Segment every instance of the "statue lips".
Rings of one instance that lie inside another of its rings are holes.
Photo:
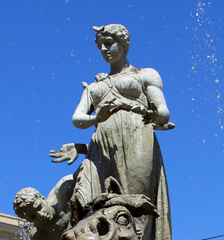
[[[106,59],[106,60],[111,58],[112,56],[109,51],[105,52],[103,54],[104,59]]]

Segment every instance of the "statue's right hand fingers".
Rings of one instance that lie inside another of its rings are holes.
[[[63,156],[65,154],[63,152],[59,151],[53,151],[55,152],[51,151],[50,150],[49,156],[55,158],[59,158]]]
[[[68,165],[71,165],[76,159],[77,158],[72,158],[72,159],[68,161]]]
[[[109,104],[114,103],[114,101],[117,99],[115,97],[110,100],[106,101],[105,100],[105,104]]]
[[[65,156],[63,156],[57,159],[52,159],[52,162],[55,163],[59,163],[69,160],[69,158]]]
[[[103,110],[101,109],[105,109],[109,108],[110,104],[108,103],[104,103],[101,107],[100,109]]]
[[[112,114],[119,110],[120,109],[116,106],[117,107],[112,107],[114,108],[110,109],[110,113]]]
[[[76,150],[71,153],[71,157],[68,163],[68,165],[70,165],[77,159],[78,155],[77,151]]]

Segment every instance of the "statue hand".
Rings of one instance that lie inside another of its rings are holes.
[[[115,98],[111,99],[113,100],[107,101],[101,106],[99,110],[96,114],[95,116],[96,118],[97,123],[103,122],[107,120],[112,114],[118,110],[118,106],[116,106],[114,102],[117,99]]]
[[[148,110],[146,114],[144,116],[143,114],[143,119],[141,120],[145,123],[143,124],[148,124],[153,122],[153,115],[156,113],[151,110]]]
[[[58,151],[51,150],[49,156],[58,159],[53,159],[52,162],[56,163],[60,163],[65,161],[68,160],[68,165],[72,164],[77,158],[78,157],[78,153],[77,151],[74,143],[70,143],[68,144],[64,144],[60,150]]]
[[[175,126],[176,125],[172,122],[168,122],[167,124],[154,124],[153,122],[153,126],[154,130],[170,130],[174,128]]]

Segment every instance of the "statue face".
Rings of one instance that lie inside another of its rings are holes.
[[[33,207],[27,212],[26,212],[24,216],[28,221],[33,222],[39,224],[47,223],[48,222],[52,220],[54,216],[55,211],[54,210],[47,202],[46,200],[42,199],[36,199],[34,203],[33,202]]]
[[[101,37],[99,38],[97,43],[98,47],[101,51],[102,55],[104,58],[106,62],[110,63],[114,63],[118,61],[122,56],[124,53],[125,55],[123,47],[117,40],[110,36],[107,36],[101,35]]]

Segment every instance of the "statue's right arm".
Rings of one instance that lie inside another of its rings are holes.
[[[82,95],[80,102],[75,111],[72,117],[72,121],[75,127],[82,129],[85,129],[97,124],[96,117],[95,115],[91,115],[91,114],[94,110],[87,93],[87,91],[89,90],[85,89]]]
[[[106,121],[112,114],[118,110],[118,107],[113,102],[117,99],[115,98],[110,99],[112,100],[106,101],[104,102],[99,109],[94,115],[90,115],[94,110],[94,108],[89,98],[88,97],[87,91],[90,91],[86,89],[85,89],[82,96],[79,104],[74,113],[72,117],[72,121],[74,125],[78,128],[85,129],[98,124],[99,123]],[[92,85],[88,86],[91,87],[91,86]]]

